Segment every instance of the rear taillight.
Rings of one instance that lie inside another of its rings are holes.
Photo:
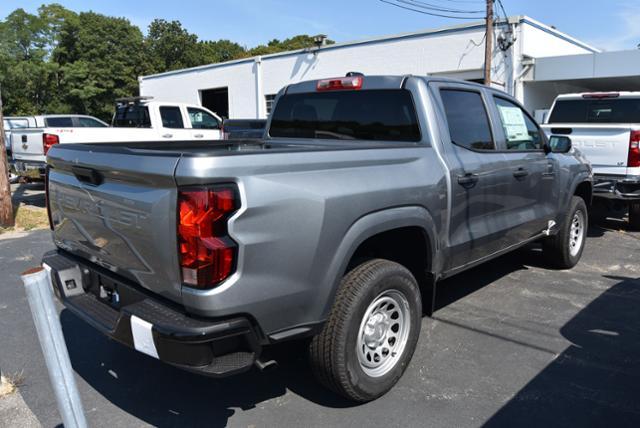
[[[629,149],[628,154],[628,158],[627,167],[640,167],[640,130],[632,130],[630,134]]]
[[[59,138],[57,135],[44,133],[43,136],[43,151],[44,155],[46,155],[50,148],[54,145],[59,144]]]
[[[327,79],[321,80],[317,82],[317,91],[344,90],[358,90],[362,88],[363,82],[363,76],[352,76],[350,77],[343,77]]]
[[[45,178],[44,186],[45,184],[45,203],[48,217],[49,225],[51,230],[54,230],[50,205],[49,186],[49,173],[50,169],[49,166],[46,166],[44,180]]]
[[[179,190],[178,201],[178,241],[180,262],[183,284],[198,288],[210,288],[221,282],[230,276],[235,268],[237,249],[235,242],[228,236],[227,225],[228,219],[239,207],[237,189],[233,186],[224,185],[204,188],[187,188]]]

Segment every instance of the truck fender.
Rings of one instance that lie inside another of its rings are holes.
[[[403,227],[420,227],[424,232],[429,242],[430,254],[429,266],[434,267],[436,262],[435,257],[438,247],[436,238],[437,230],[433,218],[427,209],[421,206],[402,206],[369,213],[355,221],[346,232],[336,251],[328,268],[323,283],[330,288],[322,314],[322,320],[327,318],[332,307],[339,284],[346,271],[349,261],[359,246],[367,239],[380,233]]]

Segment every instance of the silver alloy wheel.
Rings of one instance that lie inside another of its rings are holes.
[[[585,217],[582,211],[578,209],[575,213],[571,222],[571,226],[569,236],[569,251],[571,256],[574,257],[579,253],[583,243],[585,230]]]
[[[409,304],[404,294],[396,290],[386,290],[374,299],[365,312],[359,328],[357,340],[357,353],[359,362],[362,369],[366,374],[372,377],[379,377],[384,375],[394,368],[404,351],[408,340],[411,324]]]

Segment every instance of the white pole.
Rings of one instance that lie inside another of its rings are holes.
[[[86,428],[87,425],[65,342],[61,327],[54,304],[52,291],[48,271],[41,267],[37,267],[26,271],[21,276],[24,284],[29,304],[53,388],[61,417],[66,428]]]

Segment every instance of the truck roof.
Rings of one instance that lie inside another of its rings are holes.
[[[491,88],[484,85],[473,82],[458,79],[436,76],[402,75],[370,75],[354,74],[350,76],[337,76],[300,82],[291,84],[285,87],[285,93],[295,93],[312,92],[316,91],[316,85],[321,81],[341,79],[347,77],[363,77],[362,89],[368,90],[383,89],[394,89],[401,88],[407,78],[416,78],[421,79],[427,83],[432,82],[447,82],[463,84],[483,88],[490,89],[503,92],[495,88]]]
[[[587,92],[573,93],[561,94],[556,97],[557,100],[575,99],[579,99],[614,98],[640,98],[640,91],[605,91],[603,92]]]

